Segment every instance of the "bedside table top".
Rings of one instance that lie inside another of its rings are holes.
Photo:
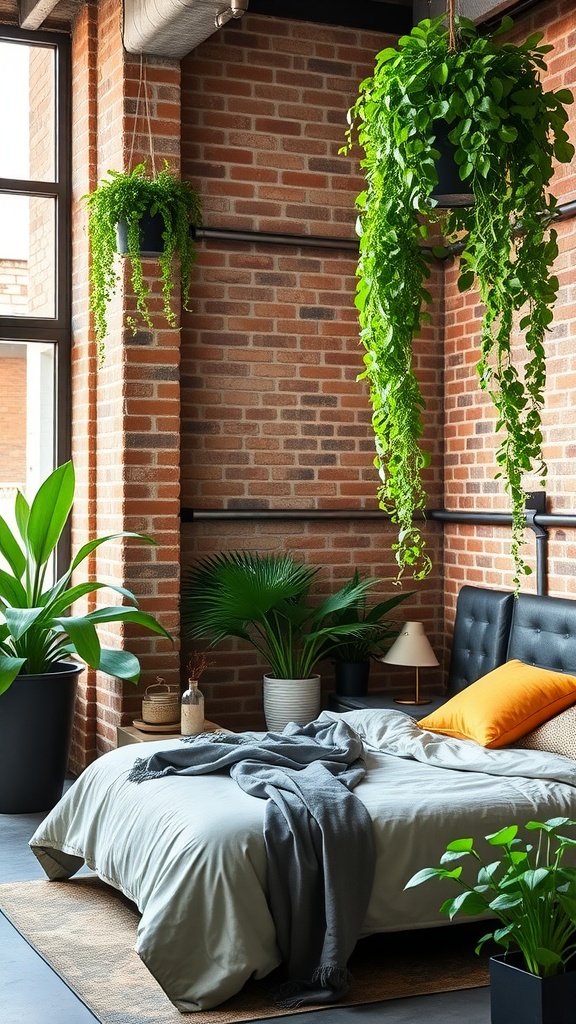
[[[154,733],[154,732],[143,731],[134,726],[118,726],[116,731],[117,733],[117,746],[121,746],[133,743],[152,741],[156,741],[162,739],[171,740],[177,738],[182,738],[182,735],[175,725],[173,733],[164,731]],[[230,732],[230,730],[224,729],[215,723],[205,719],[204,728],[204,732]]]
[[[443,705],[449,698],[445,695],[435,695],[431,698],[429,703],[420,705],[412,704],[397,703],[391,693],[384,691],[375,691],[364,696],[350,696],[333,693],[329,695],[329,709],[333,711],[344,712],[352,710],[373,709],[400,710],[417,720],[419,720]]]

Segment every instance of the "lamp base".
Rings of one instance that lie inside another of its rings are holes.
[[[426,705],[432,703],[431,699],[402,699],[394,698],[394,703],[405,705]]]

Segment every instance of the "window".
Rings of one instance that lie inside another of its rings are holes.
[[[32,496],[45,475],[69,456],[69,374],[71,314],[70,257],[70,194],[69,37],[0,26],[0,515],[12,508],[16,487]]]

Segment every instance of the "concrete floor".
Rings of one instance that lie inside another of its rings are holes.
[[[95,1024],[97,1019],[0,913],[0,1024]],[[301,1013],[294,1018],[298,1024],[418,1024],[423,1020],[428,1024],[489,1024],[489,988],[482,988],[395,1000],[368,1005]],[[41,868],[28,846],[28,840],[44,816],[40,815],[0,815],[0,883],[45,877]],[[194,1014],[183,1018],[193,1023]]]

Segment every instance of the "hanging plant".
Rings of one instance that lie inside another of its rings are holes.
[[[565,130],[570,91],[545,92],[540,77],[550,45],[541,45],[542,33],[535,33],[520,46],[497,39],[514,24],[508,17],[491,37],[482,37],[471,21],[449,14],[448,27],[443,17],[422,21],[394,47],[378,53],[373,76],[361,83],[357,101],[349,113],[348,152],[356,135],[363,149],[366,189],[358,196],[360,247],[356,301],[365,353],[362,377],[368,381],[373,412],[380,503],[399,527],[394,547],[400,574],[409,566],[415,578],[424,578],[432,566],[418,520],[427,503],[421,474],[431,457],[421,446],[425,402],[413,367],[412,342],[430,316],[431,297],[426,287],[432,260],[451,253],[459,259],[458,290],[477,288],[484,308],[478,364],[479,386],[489,394],[497,411],[497,430],[503,433],[495,459],[512,505],[512,550],[517,588],[521,574],[530,572],[519,554],[525,526],[523,477],[531,472],[546,476],[541,447],[541,412],[546,377],[544,341],[559,284],[551,269],[557,254],[556,232],[550,226],[556,214],[556,199],[548,191],[555,161],[568,163],[575,152]],[[465,191],[474,194],[473,205],[441,211],[433,194],[438,182],[439,139],[447,132]],[[523,334],[527,355],[523,368],[513,361],[512,343],[518,329]],[[423,243],[439,230],[446,246],[423,248]]]
[[[131,281],[136,299],[136,308],[145,324],[151,328],[152,322],[148,304],[149,289],[143,277],[140,237],[142,217],[160,215],[163,221],[162,250],[158,256],[162,286],[163,312],[167,323],[173,328],[176,324],[176,315],[172,307],[172,294],[176,280],[180,280],[182,308],[189,310],[190,275],[195,256],[191,227],[200,223],[200,201],[189,182],[178,179],[166,163],[158,174],[148,174],[144,163],[139,164],[127,174],[112,170],[93,192],[84,197],[89,212],[89,234],[92,260],[90,307],[93,313],[100,360],[103,356],[104,342],[107,332],[107,307],[120,281],[117,266],[117,224],[123,221],[127,226],[127,256],[131,262]],[[173,263],[179,257],[179,272],[175,275]],[[135,331],[137,323],[131,318],[129,323]]]

